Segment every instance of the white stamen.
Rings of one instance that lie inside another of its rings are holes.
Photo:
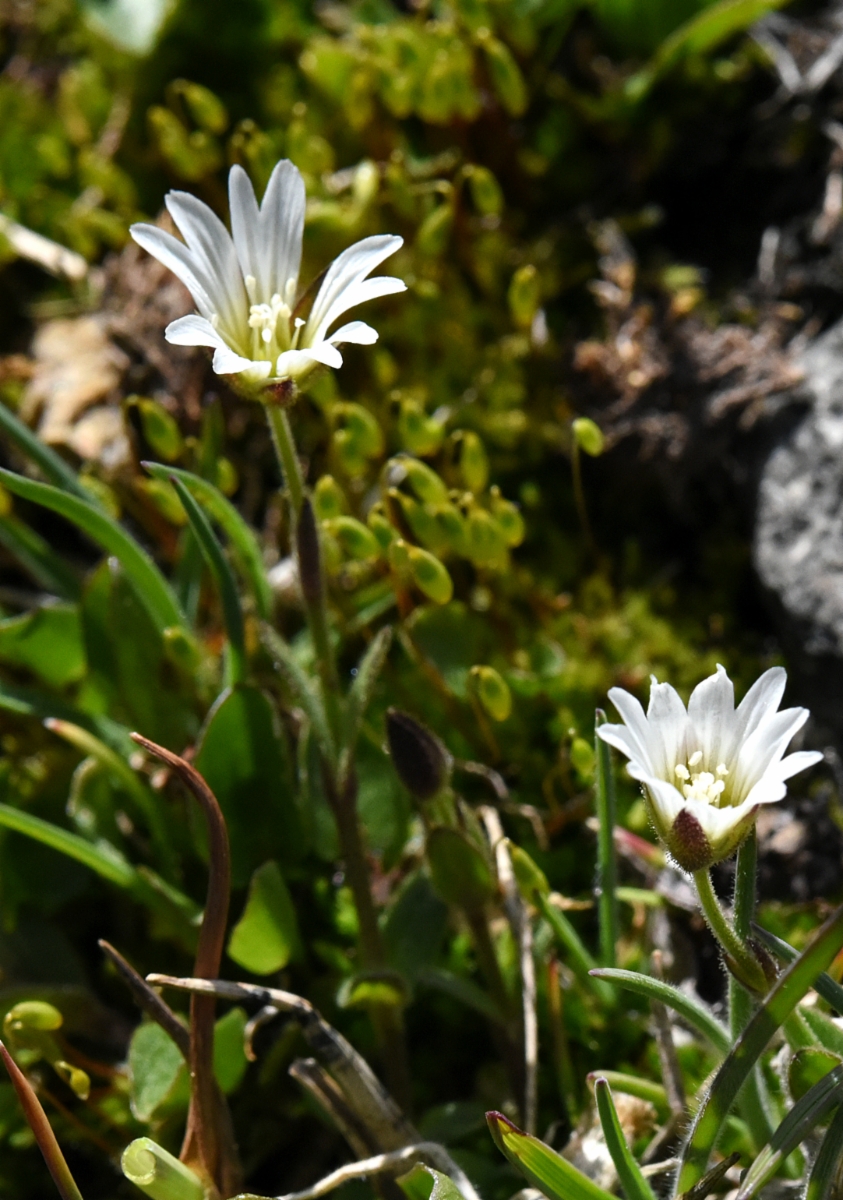
[[[693,767],[697,765],[702,761],[703,755],[702,750],[696,750],[688,760],[689,767]]]
[[[716,768],[716,772],[718,776],[724,777],[730,774],[729,770],[724,763],[720,763]]]
[[[247,275],[244,281],[249,298],[254,304],[254,299],[256,292],[257,281],[253,275]]]
[[[690,777],[690,773],[687,767],[682,764],[678,764],[674,770],[676,775],[680,780],[687,781]]]

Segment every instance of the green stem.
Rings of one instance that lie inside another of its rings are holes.
[[[760,965],[749,948],[728,922],[715,895],[708,869],[704,869],[694,873],[694,879],[703,914],[713,934],[723,950],[732,961],[749,987],[758,992],[766,992],[767,982]]]
[[[595,716],[596,786],[596,804],[598,823],[598,889],[600,952],[603,967],[614,967],[616,963],[616,948],[618,936],[618,917],[616,892],[617,880],[617,866],[614,842],[614,828],[616,817],[616,799],[610,747],[597,734],[598,727],[606,721],[605,713],[598,709]]]
[[[268,404],[265,408],[278,459],[289,495],[294,518],[297,522],[304,495],[304,480],[286,409],[277,405]]]

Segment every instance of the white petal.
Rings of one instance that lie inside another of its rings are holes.
[[[690,813],[696,818],[706,834],[715,852],[719,849],[717,843],[727,837],[730,831],[741,825],[757,806],[760,801],[748,799],[739,806],[721,808],[702,802],[689,801],[687,806]]]
[[[786,780],[821,761],[824,756],[817,751],[798,751],[771,765],[747,794],[747,802],[768,803],[783,799],[786,793]]]
[[[758,781],[774,766],[778,765],[795,733],[803,726],[809,714],[807,709],[793,708],[769,715],[738,748],[736,763],[731,780],[731,793],[737,798],[746,797]]]
[[[224,345],[224,341],[208,319],[196,314],[191,314],[171,322],[165,330],[165,337],[168,342],[175,345],[216,347]]]
[[[651,812],[659,836],[666,839],[679,812],[686,807],[686,801],[676,788],[662,779],[652,776],[641,777],[641,782],[645,785],[651,804]]]
[[[277,359],[275,373],[278,378],[298,379],[312,371],[318,361],[311,350],[297,350],[284,351]]]
[[[649,744],[650,733],[645,713],[638,699],[622,688],[611,688],[608,694],[610,700],[621,716],[630,735],[637,747],[637,753],[629,756],[649,766],[651,775],[658,773],[655,765],[651,762]],[[602,726],[601,729],[620,729],[620,726]]]
[[[752,734],[762,721],[777,710],[783,696],[786,684],[786,671],[781,667],[774,667],[763,673],[746,694],[737,709],[735,727],[736,745]]]
[[[204,268],[194,257],[186,245],[170,234],[155,226],[140,223],[130,226],[130,233],[134,241],[174,273],[189,290],[201,314],[209,319],[217,311],[212,297],[216,291],[214,282],[207,274]]]
[[[316,345],[309,348],[309,352],[316,361],[330,367],[335,368],[342,366],[343,359],[339,351],[329,342],[321,342]]]
[[[213,370],[218,374],[235,374],[250,370],[262,376],[268,375],[271,367],[270,362],[259,362],[239,355],[225,344],[217,347],[214,354],[213,363]]]
[[[312,307],[305,334],[309,345],[322,339],[332,323],[353,305],[386,293],[382,291],[362,293],[356,299],[346,300],[346,293],[354,296],[354,289],[383,261],[398,250],[403,243],[403,238],[391,235],[378,235],[364,239],[345,250],[329,267]],[[392,291],[404,290],[400,280],[394,280],[388,285]]]
[[[256,281],[255,303],[269,303],[273,294],[278,294],[287,301],[287,280],[297,281],[300,267],[305,208],[305,188],[300,172],[289,160],[282,160],[274,167],[259,210],[251,182],[241,166],[233,166],[229,176],[229,194],[233,237],[243,276],[251,275]]]
[[[629,759],[642,765],[649,765],[641,762],[644,752],[634,731],[624,725],[605,724],[597,728],[597,734],[603,741],[617,749]],[[647,773],[653,773],[650,769]]]
[[[214,288],[209,294],[224,330],[233,340],[242,337],[248,317],[248,301],[233,241],[223,223],[210,208],[195,196],[181,191],[171,191],[165,198],[165,203],[194,258],[203,268],[208,278],[214,281]]]
[[[378,332],[364,322],[358,320],[347,323],[329,337],[327,341],[332,344],[347,343],[366,345],[374,344],[378,339]]]
[[[682,700],[671,685],[652,682],[647,717],[649,736],[648,747],[655,772],[661,779],[672,780],[674,765],[687,759],[688,717]]]
[[[798,751],[784,758],[779,765],[778,772],[781,779],[785,780],[802,771],[824,760],[824,753],[817,751]]]
[[[734,692],[732,683],[722,666],[718,665],[716,673],[702,681],[692,692],[688,706],[688,715],[692,727],[690,751],[703,750],[701,769],[714,770],[718,764],[731,758],[732,748],[732,729],[734,713]]]

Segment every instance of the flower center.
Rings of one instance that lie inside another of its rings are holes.
[[[730,772],[724,763],[718,764],[714,772],[693,770],[701,765],[703,756],[702,751],[697,750],[689,758],[687,764],[679,764],[675,766],[674,773],[686,799],[705,802],[720,808],[721,799],[726,787],[725,779]]]
[[[292,334],[290,327],[291,309],[290,304],[295,288],[296,280],[290,279],[286,287],[286,300],[278,293],[273,294],[269,303],[251,303],[248,324],[252,332],[252,359],[274,361],[281,352],[296,348],[301,329],[305,323],[301,318],[296,318]],[[254,297],[256,286],[253,276],[246,276],[245,283],[250,299]]]

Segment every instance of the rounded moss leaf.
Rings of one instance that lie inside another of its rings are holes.
[[[487,485],[489,473],[489,462],[483,442],[477,434],[472,431],[465,431],[462,435],[462,442],[459,463],[463,480],[467,488],[476,495],[482,493]]]
[[[427,415],[417,400],[406,400],[402,403],[398,426],[401,443],[409,453],[424,456],[428,456],[436,453],[441,445],[444,434],[442,424]]]
[[[443,254],[446,248],[450,237],[454,215],[453,206],[446,202],[439,205],[430,212],[424,220],[419,228],[416,239],[416,246],[419,253],[428,257],[437,257]]]
[[[484,710],[496,721],[500,722],[504,721],[510,716],[512,707],[511,693],[507,684],[500,674],[492,667],[483,665],[472,667],[471,676],[479,700]]]
[[[135,407],[139,416],[144,439],[157,456],[167,463],[175,462],[183,452],[184,442],[177,423],[171,414],[157,401],[145,397],[135,396],[127,400],[127,405]]]
[[[484,566],[501,568],[507,564],[507,544],[499,524],[491,514],[482,508],[475,506],[470,511],[467,522],[467,551],[469,559],[477,566]]]
[[[438,604],[445,605],[451,600],[453,593],[453,583],[447,568],[432,554],[418,547],[408,546],[409,569],[415,585],[430,599]]]
[[[574,420],[572,429],[577,445],[587,454],[592,457],[597,457],[601,455],[605,447],[605,438],[599,426],[589,418],[582,417]]]
[[[61,1028],[63,1021],[62,1013],[54,1006],[44,1001],[32,1000],[18,1003],[13,1006],[6,1015],[4,1022],[4,1029],[7,1034],[21,1033],[25,1031],[42,1032],[53,1032]]]
[[[526,530],[523,518],[517,506],[512,502],[505,499],[501,496],[498,488],[493,488],[491,506],[492,512],[505,539],[508,546],[514,548],[523,542]]]
[[[448,490],[446,485],[436,472],[426,464],[414,458],[408,457],[402,457],[391,461],[397,466],[404,469],[407,480],[418,499],[423,503],[437,504],[444,503],[448,498]]]
[[[255,871],[251,879],[245,908],[240,919],[232,931],[228,946],[228,955],[240,966],[257,975],[267,975],[283,968],[299,950],[301,944],[295,910],[280,868],[274,861],[268,861]]]
[[[323,526],[331,536],[335,538],[345,555],[353,559],[364,560],[376,559],[380,556],[381,548],[378,540],[372,531],[355,518],[345,515],[341,515],[325,522]]]
[[[508,293],[508,303],[514,322],[521,328],[530,328],[540,303],[540,286],[538,272],[533,264],[525,264],[516,271],[512,278]]]
[[[480,214],[488,216],[499,216],[503,210],[504,198],[500,185],[491,170],[484,166],[474,165],[466,168],[466,175],[472,202]]]
[[[591,742],[581,737],[575,737],[572,742],[570,750],[570,759],[577,773],[583,781],[589,781],[593,778],[595,762],[595,751]]]
[[[326,520],[340,516],[347,511],[347,505],[344,494],[336,480],[330,475],[323,475],[317,482],[313,490],[313,504],[318,519]]]

